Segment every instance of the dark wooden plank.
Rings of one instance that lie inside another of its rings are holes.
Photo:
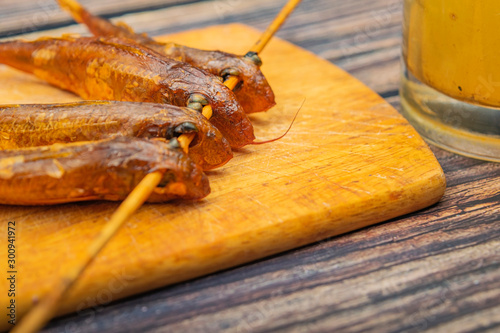
[[[41,0],[35,1],[23,0],[19,1],[11,0],[3,0],[0,15],[0,30],[4,36],[15,35],[67,25],[73,21],[69,15],[61,10],[55,0]],[[195,0],[153,0],[143,1],[125,0],[118,2],[110,1],[84,0],[79,2],[91,8],[93,13],[107,17],[115,16],[134,12],[142,10],[151,10],[159,8],[171,7],[197,1]]]
[[[104,299],[104,305],[98,305],[96,300],[88,300],[90,309],[77,314],[54,320],[43,332],[138,332],[204,332],[265,331],[298,332],[310,331],[339,332],[411,332],[429,329],[447,332],[498,331],[500,322],[500,165],[466,158],[432,147],[433,151],[442,165],[447,177],[448,189],[442,201],[428,209],[362,230],[334,238],[237,268],[113,303],[111,299]],[[352,73],[399,109],[400,103],[398,94],[401,10],[401,1],[383,0],[365,1],[306,0],[277,35],[322,56]],[[276,13],[284,2],[228,0],[196,3],[164,2],[106,1],[89,0],[84,2],[94,12],[124,20],[139,31],[160,34],[216,24],[239,22],[263,29]],[[10,19],[0,29],[5,36],[20,28],[17,21],[36,12],[32,2],[26,0],[8,1],[0,17]],[[54,14],[40,29],[50,28],[70,21]],[[127,282],[127,271],[111,283],[114,288]],[[69,26],[57,31],[84,31],[81,27]],[[140,13],[141,8],[161,8],[152,12]]]

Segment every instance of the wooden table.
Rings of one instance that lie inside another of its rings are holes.
[[[495,331],[500,329],[500,203],[500,165],[466,158],[432,147],[446,174],[448,187],[441,202],[425,210],[342,236],[329,239],[253,263],[102,306],[94,306],[78,314],[54,320],[43,332],[151,332],[225,332],[268,331],[296,332],[312,331],[361,332],[416,331],[431,329],[445,332],[472,331]],[[402,1],[382,0],[305,0],[277,36],[322,56],[356,76],[396,107],[401,108],[398,93]],[[92,12],[111,17],[126,15],[121,18],[138,30],[157,35],[217,24],[240,22],[263,30],[285,1],[254,1],[232,0],[199,2],[188,0],[105,1],[81,0]],[[84,32],[82,27],[74,26],[68,16],[60,11],[53,0],[3,0],[0,15],[0,37],[52,29],[63,31]],[[116,278],[116,287],[128,280],[125,274]]]

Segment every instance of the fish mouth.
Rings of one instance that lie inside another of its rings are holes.
[[[220,167],[227,163],[233,156],[230,144],[222,135],[219,131],[210,131],[206,133],[197,133],[189,147],[189,154],[191,158],[205,170],[211,170],[215,168]]]
[[[243,82],[240,86],[236,88],[234,92],[237,97],[238,101],[246,113],[264,112],[276,105],[274,93],[269,83],[263,74],[260,69],[249,70],[243,71],[241,78]]]
[[[222,134],[227,140],[232,148],[240,148],[251,143],[255,139],[253,131],[253,126],[240,104],[236,99],[236,96],[228,89],[224,87],[227,93],[221,97],[219,101],[210,101],[211,105],[212,105],[213,115],[210,119],[210,121]]]

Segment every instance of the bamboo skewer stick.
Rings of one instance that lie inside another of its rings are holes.
[[[268,27],[265,32],[261,35],[259,39],[251,48],[247,53],[247,56],[260,53],[265,47],[271,39],[284,23],[288,17],[299,4],[303,0],[289,0],[277,15]],[[239,81],[238,77],[230,76],[224,83],[229,89],[234,90]]]
[[[229,89],[234,90],[239,81],[238,77],[234,76],[230,76],[227,80],[224,81],[224,85],[229,88]]]
[[[94,260],[100,251],[116,233],[120,228],[142,205],[148,198],[160,182],[164,174],[157,171],[146,175],[122,203],[113,214],[100,233],[88,249],[87,255],[83,262],[63,278],[61,283],[57,286],[55,291],[51,291],[49,296],[32,309],[26,316],[21,323],[13,328],[12,333],[20,333],[35,332],[41,329],[54,316],[60,301],[67,293],[84,271]],[[187,153],[190,142],[194,139],[194,134],[183,134],[178,138],[181,148]],[[210,105],[204,107],[203,111],[203,115],[211,117],[212,113]]]
[[[93,261],[101,250],[116,233],[124,223],[147,199],[162,179],[163,174],[160,172],[156,172],[146,175],[142,180],[121,204],[113,214],[100,233],[88,249],[85,258],[82,263],[77,266],[62,279],[61,283],[55,286],[55,290],[51,290],[48,296],[33,308],[23,319],[20,324],[15,326],[11,332],[16,333],[21,333],[35,332],[39,330],[52,318],[56,311],[60,300],[64,297],[77,280],[82,273]]]
[[[184,134],[180,136],[179,135],[178,141],[180,145],[185,153],[188,153],[190,143],[191,143],[195,136],[195,134]]]
[[[57,285],[51,293],[39,303],[25,316],[21,322],[12,329],[11,333],[26,333],[35,332],[39,330],[55,315],[60,301],[68,292],[85,270],[94,260],[100,252],[116,233],[125,222],[137,211],[148,198],[160,182],[163,176],[163,172],[154,172],[145,176],[141,181],[120,205],[103,228],[100,233],[87,250],[87,254],[85,260],[62,279],[61,283]],[[289,0],[250,51],[250,52],[260,53],[272,37],[301,0]],[[181,147],[187,154],[189,145],[194,138],[194,134],[183,134],[178,139]],[[230,76],[224,83],[229,89],[234,90],[239,81],[238,77]],[[209,120],[212,115],[212,109],[210,105],[203,107],[202,114]]]
[[[154,172],[145,176],[143,179],[126,198],[114,213],[111,218],[105,225],[100,233],[88,249],[87,255],[83,262],[63,278],[61,283],[56,286],[55,291],[51,291],[48,297],[35,306],[26,316],[21,323],[13,328],[12,333],[24,333],[35,332],[41,329],[54,315],[57,310],[60,300],[64,297],[84,271],[93,261],[101,250],[116,233],[120,228],[141,206],[147,199],[160,182],[163,176],[163,172]],[[194,139],[194,134],[183,134],[178,139],[182,149],[187,153],[190,142]],[[203,108],[202,114],[209,119],[212,115],[212,109],[209,104]]]
[[[250,50],[250,52],[260,53],[264,48],[277,31],[282,25],[288,17],[298,5],[302,0],[289,0],[288,2],[281,10],[259,39]]]

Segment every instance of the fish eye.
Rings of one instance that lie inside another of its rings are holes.
[[[207,98],[201,94],[196,93],[192,94],[191,94],[187,102],[187,107],[195,110],[199,112],[201,112],[204,106],[209,104]]]
[[[253,52],[251,51],[247,53],[244,57],[251,60],[253,63],[259,67],[262,65],[262,61],[256,52]]]
[[[194,123],[190,122],[186,122],[182,123],[176,127],[175,126],[174,132],[177,134],[185,134],[189,133],[198,132],[198,129]]]
[[[228,67],[230,68],[225,68],[225,69],[221,71],[220,76],[225,80],[226,80],[228,76],[238,76],[242,73],[239,70],[233,67]]]

